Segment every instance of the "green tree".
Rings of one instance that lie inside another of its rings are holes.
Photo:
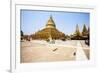
[[[85,36],[88,34],[88,31],[85,24],[83,26],[82,35]]]
[[[23,36],[24,35],[22,29],[21,32],[21,36]]]

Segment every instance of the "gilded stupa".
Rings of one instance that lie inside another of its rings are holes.
[[[65,38],[65,34],[59,31],[56,27],[56,25],[51,15],[48,21],[47,20],[46,27],[45,28],[39,31],[38,31],[34,34],[32,36],[33,39],[49,39],[50,38],[56,40],[56,39],[60,39]]]

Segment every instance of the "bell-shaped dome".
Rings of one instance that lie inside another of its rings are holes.
[[[46,28],[56,28],[56,26],[52,18],[52,17],[51,15],[46,25]]]

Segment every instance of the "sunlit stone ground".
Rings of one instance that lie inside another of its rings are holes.
[[[21,42],[21,51],[20,49],[21,53],[21,63],[26,63],[37,62],[41,62],[56,61],[73,61],[82,59],[83,60],[88,60],[89,58],[89,50],[90,52],[89,46],[85,45],[84,41],[70,40],[65,41],[57,40],[56,39],[55,44],[51,44],[45,41],[41,40],[42,41],[37,40],[33,40],[31,41],[25,41]],[[84,57],[86,56],[86,58],[85,58],[81,58],[83,57],[84,54]],[[78,49],[78,53],[77,51]],[[82,51],[82,55],[81,53]],[[76,56],[77,55],[79,56]]]

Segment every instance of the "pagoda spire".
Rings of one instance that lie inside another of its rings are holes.
[[[50,15],[50,19],[52,19],[52,15]]]
[[[55,22],[54,21],[52,17],[52,15],[50,15],[50,17],[48,21],[47,20],[46,28],[56,28]]]
[[[80,36],[81,35],[78,24],[77,23],[76,28],[75,35]]]

